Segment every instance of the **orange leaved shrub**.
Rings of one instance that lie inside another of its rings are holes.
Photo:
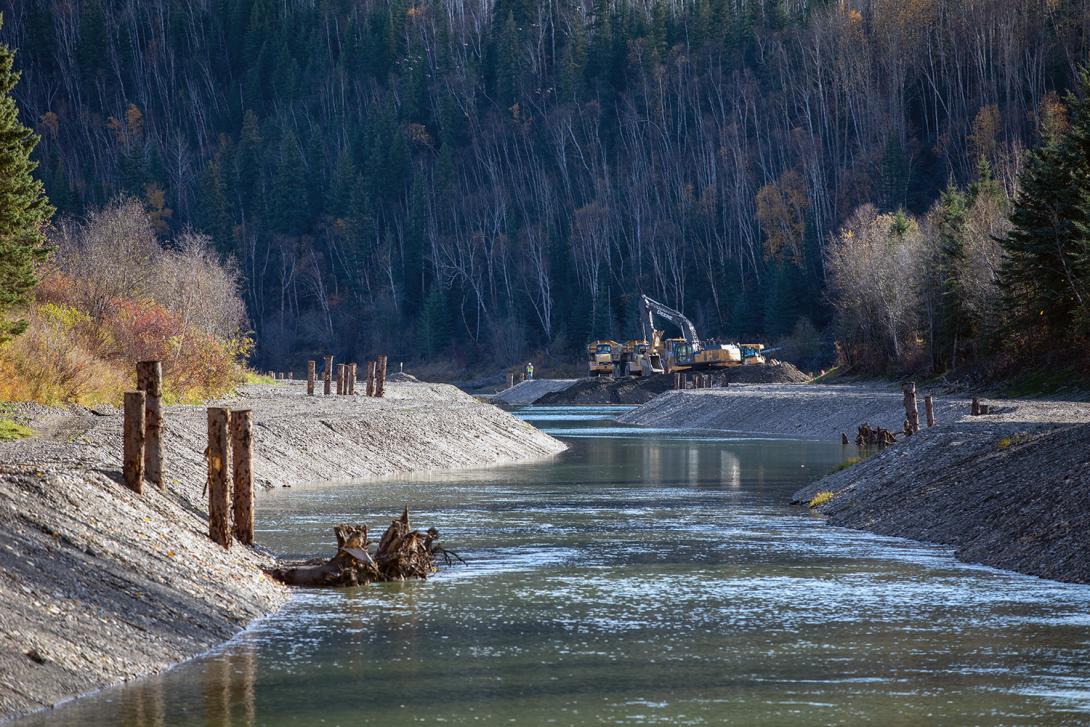
[[[162,360],[166,401],[197,403],[226,393],[244,378],[242,362],[253,344],[244,333],[245,311],[238,293],[238,275],[231,262],[221,263],[207,246],[207,238],[185,232],[171,249],[161,247],[143,216],[145,212],[136,201],[122,199],[91,215],[85,222],[61,221],[52,238],[57,250],[53,267],[45,272],[35,292],[35,303],[21,315],[29,322],[26,332],[0,347],[0,400],[90,404],[121,402],[123,391],[134,388],[136,361]]]

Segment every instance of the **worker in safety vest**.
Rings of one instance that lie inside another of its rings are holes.
[[[526,366],[526,380],[533,380],[533,374],[534,368],[532,362],[528,362]]]

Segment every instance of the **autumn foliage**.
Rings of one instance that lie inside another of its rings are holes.
[[[104,256],[86,247],[106,238],[96,227],[106,225],[113,235],[146,233],[146,212],[132,200],[116,203],[76,230],[68,230],[69,238],[53,235],[58,247],[55,261],[35,291],[36,299],[25,317],[29,326],[24,334],[0,348],[0,400],[30,400],[48,403],[119,403],[122,392],[133,387],[135,361],[157,359],[163,362],[165,395],[168,401],[195,402],[226,393],[243,376],[240,362],[252,345],[241,326],[245,319],[226,320],[207,316],[208,310],[241,310],[241,300],[229,301],[229,305],[215,305],[217,296],[238,297],[229,267],[220,265],[212,275],[202,275],[214,261],[191,238],[179,249],[156,248],[158,252],[118,269],[116,277],[125,279],[131,294],[124,294],[111,284],[111,271],[100,266]],[[94,275],[80,274],[84,259],[76,251],[99,263]],[[206,308],[195,312],[188,289],[198,290]],[[171,300],[157,300],[147,291],[167,289]],[[159,246],[154,236],[141,242]]]

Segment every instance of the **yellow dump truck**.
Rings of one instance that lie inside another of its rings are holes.
[[[619,342],[611,340],[598,340],[590,343],[587,348],[589,376],[613,376],[615,372],[615,364],[620,362],[622,346]]]

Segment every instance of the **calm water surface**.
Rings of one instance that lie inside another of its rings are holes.
[[[469,562],[422,582],[300,593],[283,611],[258,623],[222,649],[156,678],[107,691],[30,720],[29,724],[222,725],[481,723],[494,724],[1031,725],[1090,724],[1090,590],[957,563],[946,549],[827,527],[817,518],[784,504],[798,485],[837,466],[845,455],[839,445],[613,427],[611,408],[527,408],[520,416],[570,442],[572,450],[547,463],[348,485],[279,490],[259,500],[259,541],[276,550],[303,555],[330,551],[334,523],[361,520],[377,530],[408,504],[417,525],[439,527],[446,543]]]

